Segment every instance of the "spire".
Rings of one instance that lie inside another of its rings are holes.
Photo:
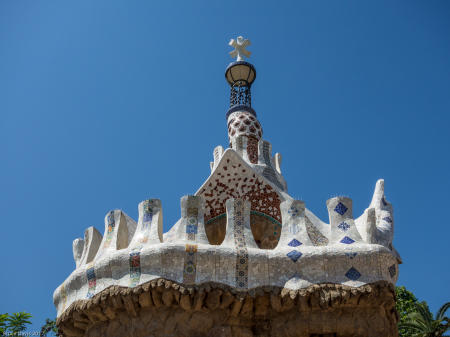
[[[262,136],[262,129],[260,124],[256,118],[256,114],[251,105],[251,86],[256,77],[256,72],[255,68],[251,63],[244,61],[244,57],[249,57],[251,53],[245,49],[250,45],[250,41],[240,36],[235,40],[233,38],[228,44],[236,49],[229,53],[232,57],[236,57],[236,61],[230,63],[226,69],[225,77],[230,87],[230,105],[226,116],[227,120],[228,132],[231,147],[235,148],[234,143],[242,143],[243,137],[239,137],[244,135],[248,143],[256,145]],[[249,158],[252,163],[256,163],[258,158]]]

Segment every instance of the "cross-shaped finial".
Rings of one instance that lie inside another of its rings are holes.
[[[244,60],[244,56],[248,58],[249,57],[250,57],[251,52],[247,51],[245,48],[251,44],[249,39],[245,39],[241,36],[238,36],[236,40],[232,39],[230,40],[229,45],[235,48],[235,50],[234,50],[229,53],[233,58],[236,57],[238,62],[239,61],[243,61]]]

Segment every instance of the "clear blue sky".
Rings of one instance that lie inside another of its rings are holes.
[[[259,74],[253,88],[253,105],[264,128],[264,138],[272,142],[274,151],[283,154],[283,170],[291,195],[300,199],[324,221],[328,221],[325,202],[329,197],[342,194],[353,197],[356,217],[369,205],[376,179],[385,178],[387,197],[395,206],[395,246],[403,257],[398,284],[406,286],[435,310],[450,297],[449,244],[450,134],[450,1],[313,1],[303,2],[221,1],[11,1],[0,3],[0,201],[1,217],[0,312],[28,311],[34,315],[34,329],[55,314],[51,293],[73,271],[72,241],[93,225],[103,232],[103,218],[110,209],[120,208],[136,219],[139,201],[159,197],[163,202],[165,232],[179,219],[179,197],[194,193],[209,174],[213,147],[227,144],[225,115],[230,92],[224,78],[224,69],[230,61],[228,41],[240,34],[251,39],[251,58]]]

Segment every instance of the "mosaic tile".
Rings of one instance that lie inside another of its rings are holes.
[[[88,282],[88,292],[86,296],[87,298],[91,298],[93,297],[95,293],[96,283],[96,278],[95,271],[94,267],[91,267],[86,270],[86,274]]]
[[[129,269],[130,275],[130,287],[134,287],[139,284],[140,279],[141,275],[141,269],[140,252],[131,252],[129,258],[129,265],[130,271]]]
[[[243,200],[237,199],[234,203],[233,221],[234,225],[234,239],[237,252],[235,270],[235,278],[237,288],[246,289],[248,286],[248,255],[247,248],[245,243],[244,228],[244,204]]]
[[[337,227],[341,230],[344,231],[347,231],[350,227],[350,225],[345,222],[340,223]]]
[[[393,222],[391,218],[389,217],[384,217],[383,220],[389,223],[392,223]]]
[[[348,209],[343,203],[339,202],[335,208],[334,211],[340,214],[340,215],[344,215]]]
[[[291,217],[295,217],[299,215],[300,213],[300,212],[295,206],[291,206],[288,211],[288,213]]]
[[[188,284],[194,284],[196,280],[197,260],[197,245],[186,244],[185,249],[185,254],[183,272],[183,283]]]
[[[286,254],[293,262],[297,262],[297,261],[302,255],[302,253],[294,250]]]
[[[197,232],[198,232],[198,208],[194,207],[189,207],[187,208],[186,227],[186,239],[190,241],[195,241]]]
[[[390,278],[394,278],[396,274],[396,265],[394,264],[392,265],[388,268],[390,276],[392,277]]]
[[[356,252],[351,252],[349,253],[345,253],[345,255],[351,259],[355,258],[357,254]]]
[[[247,142],[247,152],[248,158],[251,163],[256,164],[258,163],[258,139],[254,138],[256,137],[249,136]]]
[[[198,226],[196,225],[187,225],[186,228],[186,233],[191,234],[197,234]]]
[[[288,245],[292,247],[296,247],[302,245],[302,243],[296,239],[295,238],[291,240],[288,244]]]
[[[360,272],[353,267],[352,267],[347,271],[348,272],[344,275],[351,280],[355,281],[359,279],[361,276]]]
[[[306,216],[305,218],[305,223],[308,235],[312,243],[316,246],[324,246],[328,245],[329,241],[310,221]]]
[[[104,243],[104,247],[106,248],[109,247],[111,241],[114,235],[115,224],[114,211],[110,211],[107,217],[107,222],[108,224],[106,238]]]
[[[354,240],[347,236],[346,236],[339,242],[346,244],[351,244],[355,242]]]

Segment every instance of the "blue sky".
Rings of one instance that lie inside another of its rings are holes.
[[[234,1],[78,1],[4,1],[0,3],[0,204],[2,223],[0,312],[28,311],[34,315],[34,330],[48,317],[55,317],[51,293],[73,271],[72,241],[93,225],[103,232],[103,218],[110,209],[120,208],[136,219],[138,202],[148,198],[160,198],[163,204],[165,232],[178,220],[180,196],[194,193],[208,176],[213,147],[227,144],[225,113],[230,93],[223,72],[230,61],[228,40],[242,34],[252,40],[250,60],[259,74],[252,89],[253,105],[264,128],[264,136],[283,157],[283,171],[291,195],[301,200],[324,221],[329,221],[324,201],[333,196],[345,194],[353,198],[356,217],[369,205],[376,179],[385,178],[387,198],[395,205],[395,246],[404,259],[398,284],[406,286],[435,310],[450,297],[449,239],[450,141],[450,1],[294,1],[290,2]]]

